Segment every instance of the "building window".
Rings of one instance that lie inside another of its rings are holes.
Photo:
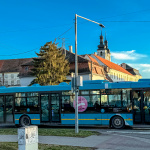
[[[20,85],[20,80],[17,80],[17,85]]]
[[[14,78],[14,74],[11,74],[11,78]]]
[[[7,78],[8,78],[8,75],[6,73],[4,77]]]
[[[25,71],[28,71],[29,67],[27,65],[25,68]]]
[[[100,53],[100,56],[102,56],[102,50]]]
[[[14,81],[11,81],[11,85],[14,85]]]
[[[5,85],[8,85],[8,81],[5,81]]]

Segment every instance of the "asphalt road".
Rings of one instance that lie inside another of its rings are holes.
[[[95,131],[97,131],[101,133],[103,137],[108,136],[109,138],[109,139],[104,141],[98,145],[96,147],[100,150],[150,150],[150,130],[140,130],[126,129],[122,130],[108,129],[95,129]]]

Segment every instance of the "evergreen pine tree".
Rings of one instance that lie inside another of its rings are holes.
[[[36,77],[31,83],[31,85],[37,83],[41,85],[56,85],[62,82],[66,79],[66,76],[69,72],[69,64],[67,60],[66,61],[65,56],[66,55],[62,54],[62,50],[59,49],[55,43],[49,42],[42,46],[39,53],[37,53],[35,54],[39,57],[33,59],[34,67],[32,70],[32,75]]]

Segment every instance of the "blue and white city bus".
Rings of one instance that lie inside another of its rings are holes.
[[[107,81],[103,80],[84,81],[82,87],[79,87],[79,125],[108,125],[114,128],[124,128],[125,125],[131,126],[136,123],[146,124],[150,123],[150,80],[146,79],[142,79],[137,82],[117,82],[111,83]],[[74,101],[75,97],[71,90],[71,84],[62,83],[58,85],[46,86],[34,85],[26,87],[0,87],[0,123],[14,123],[18,125],[24,126],[32,124],[40,125],[41,124],[52,124],[54,123],[60,125],[75,125],[75,114]]]

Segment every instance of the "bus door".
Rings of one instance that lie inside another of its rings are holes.
[[[133,104],[132,102],[133,106],[132,104],[133,112],[133,119],[134,123],[142,123],[143,121],[143,111],[142,104],[143,106],[142,102],[143,100],[142,91],[134,90],[136,91],[132,91],[132,98]]]
[[[51,113],[50,111],[51,117],[51,122],[60,122],[60,98],[59,94],[50,94],[51,108]]]
[[[150,121],[150,91],[146,90],[148,91],[144,91],[140,90],[141,91],[133,91],[132,95],[133,97],[133,111],[134,123],[144,123],[142,124],[148,123],[149,125]]]
[[[144,117],[143,115],[144,119],[144,122],[150,124],[150,90],[146,90],[148,91],[143,91],[143,97],[144,95],[143,103],[143,107]]]
[[[45,93],[40,95],[41,111],[41,122],[50,122],[48,123],[56,122],[60,122],[60,97],[59,93]]]
[[[0,123],[14,123],[14,106],[13,108],[14,104],[14,102],[13,104],[14,100],[14,96],[10,95],[8,95],[2,96],[1,94],[0,99]]]

